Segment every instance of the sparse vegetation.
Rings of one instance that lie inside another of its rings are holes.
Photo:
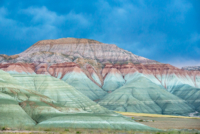
[[[7,127],[3,126],[5,127],[0,127],[0,131],[12,130],[10,129],[12,128]]]
[[[6,127],[2,127],[1,129],[2,131],[6,130]]]
[[[77,131],[76,134],[81,134],[81,132],[79,131]]]
[[[141,119],[139,120],[136,121],[138,122],[143,122],[143,120]]]
[[[43,131],[52,131],[50,129],[46,129]]]
[[[190,133],[200,134],[199,132],[191,131],[187,131],[173,130],[160,132],[146,131],[133,131],[119,130],[103,129],[71,129],[55,128],[41,129],[43,128],[30,128],[29,131],[22,131],[16,130],[12,132],[9,131],[9,134],[15,133],[29,133],[29,132],[33,133],[37,133],[54,134],[85,134],[151,134],[149,133],[154,134],[192,134]],[[5,133],[6,133],[6,131],[2,132]],[[69,131],[66,131],[67,130]]]
[[[54,134],[192,134],[200,134],[200,129],[199,131],[194,129],[172,129],[165,131],[148,131],[126,130],[122,130],[104,129],[94,129],[72,128],[47,128],[29,127],[25,127],[20,130],[18,128],[6,129],[9,127],[0,127],[0,134],[2,130],[4,134],[5,133],[10,133],[8,134],[17,133],[37,133]]]
[[[65,131],[69,131],[69,129],[65,129]]]

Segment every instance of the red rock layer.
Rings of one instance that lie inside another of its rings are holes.
[[[165,75],[174,74],[178,76],[178,77],[182,77],[187,75],[192,76],[196,75],[200,75],[200,71],[189,71],[183,70],[168,64],[136,64],[128,63],[130,64],[119,65],[105,64],[105,66],[102,72],[102,76],[104,76],[113,68],[120,70],[120,72],[124,75],[128,74],[129,73],[133,73],[137,71],[140,73],[147,74],[152,74],[156,76],[157,75]]]
[[[129,73],[133,73],[137,71],[139,72],[139,71],[141,72],[144,71],[145,73],[144,69],[141,71],[139,70],[141,70],[140,68],[142,67],[138,67],[134,64],[131,63],[122,65],[117,64],[113,64],[115,65],[109,64],[105,64],[105,66],[103,70],[102,71],[102,75],[105,79],[106,76],[111,70],[116,69],[115,72],[116,73],[117,73],[118,69],[123,76],[124,76]]]
[[[47,63],[44,63],[37,65],[35,71],[37,74],[49,74],[48,69],[48,64]]]
[[[120,68],[121,70],[121,65],[117,64],[111,65],[113,64],[108,63],[106,64],[105,65],[103,70],[102,71],[102,75],[104,80],[109,73],[118,74],[116,73],[121,74]]]
[[[156,64],[158,65],[144,65],[148,71],[149,70],[154,76],[161,75],[166,75],[175,74],[177,77],[182,78],[186,78],[188,76],[195,81],[195,77],[198,76],[200,76],[200,71],[188,71],[180,69],[168,64],[158,64],[160,65]]]
[[[125,64],[120,67],[120,71],[122,74],[124,76],[130,73],[134,73],[137,72],[137,69],[136,69],[134,64],[130,63],[129,64]]]
[[[168,76],[173,74],[177,76],[178,78],[186,80],[191,79],[196,87],[198,87],[197,84],[196,78],[200,76],[200,71],[189,71],[180,69],[168,64],[132,64],[132,63],[120,65],[118,64],[114,64],[114,65],[109,63],[104,65],[104,66],[101,72],[96,70],[92,65],[87,64],[85,69],[80,67],[80,65],[76,63],[72,62],[65,62],[67,63],[62,63],[54,64],[50,66],[44,63],[39,65],[35,67],[35,65],[34,64],[20,63],[16,63],[0,64],[0,69],[4,70],[5,71],[15,71],[21,73],[21,72],[30,73],[34,73],[34,71],[38,74],[49,74],[55,77],[57,77],[61,74],[59,78],[63,79],[64,75],[70,72],[74,71],[78,73],[82,72],[86,74],[88,78],[98,85],[98,86],[102,86],[103,85],[103,81],[107,75],[107,74],[111,72],[114,73],[120,73],[124,76],[128,74],[137,72],[149,75],[152,75],[160,81],[162,81],[158,78],[162,78],[163,75]],[[102,83],[102,85],[100,85],[94,81],[92,77],[91,77],[93,73],[96,73]]]
[[[74,71],[78,73],[82,72],[81,71],[80,66],[77,64],[73,62],[66,62],[68,63],[64,63],[54,64],[50,66],[48,71],[50,74],[51,75],[55,77],[56,77],[60,74],[58,73],[62,74],[60,78],[62,79],[64,76],[66,74],[70,72]]]
[[[188,77],[193,81],[195,86],[197,86],[196,82],[196,78],[197,76],[200,77],[200,71],[189,71],[183,70],[168,64],[136,64],[128,63],[130,64],[119,65],[105,64],[105,66],[102,72],[102,76],[105,78],[108,73],[114,68],[120,71],[123,76],[127,75],[125,74],[135,73],[137,70],[137,72],[142,73],[148,75],[152,75],[160,81],[160,79],[158,79],[158,76],[162,76],[163,75],[168,76],[173,74],[177,76],[178,78],[187,80],[188,78]]]
[[[81,68],[80,67],[77,63],[72,62],[68,62],[66,63],[62,63],[51,65],[48,70],[49,74],[55,77],[58,77],[58,75],[61,80],[65,75],[66,74],[70,72],[74,72],[81,73],[81,72],[85,73],[87,77],[91,80],[97,85],[101,87],[101,85],[99,85],[96,81],[95,82],[91,76],[91,74],[95,72],[92,67],[88,65],[88,71],[86,70],[84,70]],[[60,75],[62,76],[59,76]]]
[[[97,70],[95,71],[94,67],[88,64],[86,67],[86,71],[84,72],[88,72],[88,75],[87,76],[94,82],[99,86],[101,87],[102,84],[103,86],[103,79],[99,71],[100,70]],[[98,82],[97,84],[95,80],[93,80],[92,75],[95,74],[99,77],[99,78],[101,82],[101,85],[98,84]]]
[[[105,65],[103,70],[102,71],[102,75],[104,79],[109,72],[110,72],[111,68],[115,68],[114,67],[112,64],[108,63],[106,64]]]
[[[25,63],[9,63],[5,64],[0,64],[0,69],[1,69],[8,72],[11,71],[15,71],[21,73],[23,72],[28,73],[32,73],[30,74],[34,73],[35,67],[35,66],[32,62],[31,64]]]

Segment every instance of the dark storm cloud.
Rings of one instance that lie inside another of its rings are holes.
[[[22,0],[0,0],[0,40],[1,46],[0,53],[4,53],[10,55],[20,53],[39,40],[46,39],[53,39],[67,37],[88,38],[97,40],[102,42],[115,44],[122,48],[130,51],[137,55],[143,56],[152,59],[165,63],[169,63],[177,66],[192,65],[200,65],[200,25],[200,2],[197,0],[169,0],[165,1],[155,0],[142,0],[138,1],[126,0],[108,0],[110,1],[102,0],[89,0],[85,1],[81,0],[71,1],[39,0],[32,1]]]

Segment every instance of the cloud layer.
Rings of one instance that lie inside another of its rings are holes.
[[[143,56],[147,58],[156,60],[160,62],[172,64],[179,67],[190,65],[200,65],[200,21],[199,12],[200,2],[197,0],[170,0],[166,1],[154,0],[142,0],[138,1],[126,0],[121,0],[117,1],[113,0],[99,0],[95,1],[91,0],[85,1],[80,0],[72,1],[39,0],[31,1],[2,0],[0,3],[0,42],[1,46],[0,53],[10,55],[20,53],[39,40],[48,39],[54,39],[67,37],[86,38],[94,39],[102,42],[115,44],[122,48],[130,51],[137,55]]]

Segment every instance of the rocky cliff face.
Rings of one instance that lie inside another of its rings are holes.
[[[15,56],[0,55],[0,69],[1,69],[12,74],[43,74],[52,76],[60,79],[72,86],[91,99],[112,110],[117,110],[135,112],[157,113],[166,114],[187,114],[194,111],[200,111],[200,71],[191,71],[180,69],[168,64],[162,64],[152,60],[147,59],[143,57],[137,56],[125,50],[119,48],[115,45],[104,44],[97,41],[85,39],[66,38],[64,39],[39,41],[25,51]],[[149,108],[148,103],[153,106]]]

